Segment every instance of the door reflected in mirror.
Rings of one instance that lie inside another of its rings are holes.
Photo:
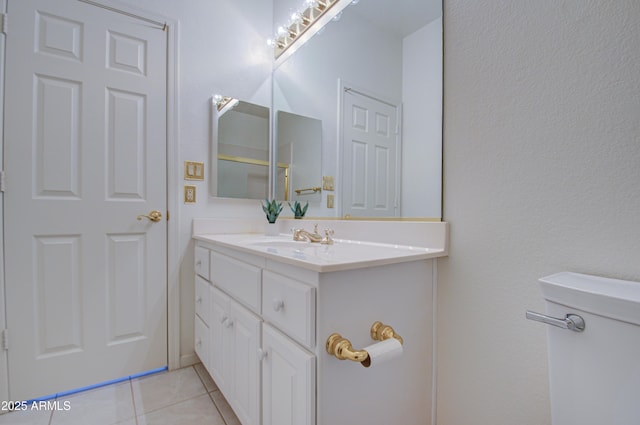
[[[216,184],[218,197],[254,199],[264,199],[268,197],[269,189],[269,133],[270,113],[269,108],[233,98],[225,97],[223,101],[214,102],[212,117],[212,129],[215,141],[214,146],[217,150]]]
[[[440,0],[365,0],[345,8],[338,19],[334,19],[273,71],[273,110],[315,118],[321,122],[321,176],[335,177],[335,192],[325,191],[312,195],[308,215],[312,216],[368,218],[383,217],[441,219],[442,159],[442,5]],[[274,13],[294,6],[291,0],[274,0]],[[279,172],[274,193],[285,194]],[[328,208],[328,195],[336,196],[334,208]],[[275,140],[274,147],[280,150],[280,142]]]

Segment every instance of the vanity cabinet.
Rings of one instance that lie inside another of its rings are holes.
[[[344,423],[423,425],[431,423],[432,333],[432,290],[434,268],[432,259],[326,272],[319,272],[270,257],[198,239],[196,246],[196,352],[235,412],[243,425],[330,425]],[[370,327],[377,320],[393,326],[404,339],[402,357],[369,369],[356,362],[338,360],[326,352],[325,341],[334,331],[350,339],[356,349],[371,345]],[[209,270],[202,270],[202,264],[208,264]]]
[[[315,346],[315,288],[300,282],[272,272],[266,269],[263,274],[263,285],[262,308],[264,319],[280,329],[287,335],[305,347],[310,349]]]
[[[210,336],[211,344],[209,361],[211,374],[218,386],[234,409],[238,417],[244,425],[260,425],[259,396],[260,392],[259,359],[257,354],[260,346],[261,319],[253,313],[232,299],[217,288],[211,287],[211,309],[214,319],[212,323]]]
[[[209,359],[210,341],[209,296],[210,292],[209,275],[209,250],[203,247],[195,247],[194,266],[196,276],[195,281],[195,319],[194,323],[195,351],[200,359]]]
[[[200,359],[209,359],[210,347],[210,317],[209,301],[210,287],[209,282],[205,280],[200,276],[196,275],[195,288],[195,319],[194,323],[195,343],[195,351]]]
[[[315,425],[315,356],[299,347],[292,341],[268,324],[263,324],[263,346],[262,379],[263,425]]]

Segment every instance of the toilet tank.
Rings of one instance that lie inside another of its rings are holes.
[[[573,273],[563,272],[539,279],[539,283],[545,302],[547,315],[564,318],[568,314],[576,314],[582,317],[585,323],[585,331],[577,332],[552,326],[547,326],[552,425],[640,425],[640,283]]]

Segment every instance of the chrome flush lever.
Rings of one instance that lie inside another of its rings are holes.
[[[538,313],[530,311],[526,311],[526,318],[530,320],[538,321],[543,323],[570,330],[577,332],[582,332],[585,328],[585,323],[584,319],[580,316],[575,314],[567,314],[564,319],[556,318]]]

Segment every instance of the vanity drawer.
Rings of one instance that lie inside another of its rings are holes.
[[[210,286],[209,282],[205,280],[199,276],[196,276],[195,291],[195,311],[198,316],[203,320],[205,324],[209,325],[209,302]]]
[[[260,268],[235,259],[226,255],[216,252],[211,252],[211,260],[212,280],[214,284],[258,314],[260,313],[261,277],[262,273]]]
[[[195,273],[201,276],[208,281],[210,279],[209,270],[209,250],[200,246],[196,246],[195,248],[194,263]]]
[[[311,348],[315,345],[315,288],[269,271],[263,271],[263,290],[262,305],[263,317],[287,334],[305,346]]]

